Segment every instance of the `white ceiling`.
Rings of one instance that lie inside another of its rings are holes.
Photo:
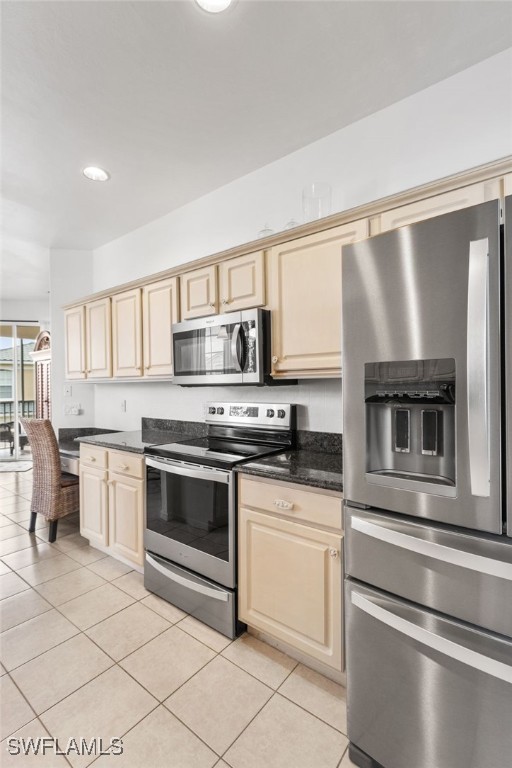
[[[347,2],[340,0],[240,0],[229,12],[213,17],[199,10],[192,0],[87,2],[2,0],[2,16],[2,299],[41,297],[48,289],[47,248],[91,249],[105,243],[278,158],[501,51],[512,45],[512,4],[508,2]],[[113,178],[104,185],[85,180],[80,169],[93,164],[108,168]]]

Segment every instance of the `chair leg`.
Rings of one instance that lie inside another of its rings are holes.
[[[34,533],[35,531],[36,522],[37,518],[37,512],[31,512],[29,528],[29,533]]]
[[[49,543],[54,543],[56,539],[57,535],[57,528],[58,520],[54,520],[49,522],[49,535],[48,539]]]

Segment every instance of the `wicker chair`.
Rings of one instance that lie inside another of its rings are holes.
[[[58,519],[79,510],[79,477],[61,471],[60,455],[57,440],[51,422],[46,419],[20,419],[32,450],[33,466],[33,490],[29,531],[33,533],[35,529],[37,514],[43,515],[49,522],[49,536],[48,540],[51,544],[56,540]]]

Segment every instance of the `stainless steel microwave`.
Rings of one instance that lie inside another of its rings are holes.
[[[270,311],[261,309],[252,309],[239,312],[234,312],[185,321],[173,325],[172,330],[173,358],[174,370],[173,383],[187,386],[227,384],[252,385],[262,385],[270,382]]]

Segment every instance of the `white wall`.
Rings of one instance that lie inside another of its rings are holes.
[[[40,324],[42,330],[50,330],[50,302],[49,297],[46,299],[7,300],[3,298],[0,302],[0,319],[6,321],[23,322],[21,321],[36,322]]]
[[[52,422],[56,432],[59,427],[94,426],[95,419],[94,406],[94,386],[90,384],[73,383],[71,397],[64,396],[64,316],[61,306],[93,292],[93,261],[91,252],[80,250],[50,250],[50,292],[52,351]],[[64,416],[64,405],[81,404],[82,412],[79,416]]]
[[[512,154],[512,48],[463,72],[387,108],[244,177],[158,220],[94,251],[93,288],[100,290],[252,240],[267,222],[275,231],[282,229],[290,218],[301,219],[301,189],[311,181],[328,181],[333,187],[333,211],[345,209]],[[182,389],[168,385],[139,384],[135,385],[95,385],[95,425],[136,428],[142,415],[172,418],[200,418],[203,400],[221,397],[218,389]],[[341,387],[339,382],[316,381],[283,390],[232,389],[223,391],[221,396],[242,399],[282,398],[305,405],[299,426],[315,430],[341,431]],[[120,399],[127,399],[127,413],[120,413]]]

